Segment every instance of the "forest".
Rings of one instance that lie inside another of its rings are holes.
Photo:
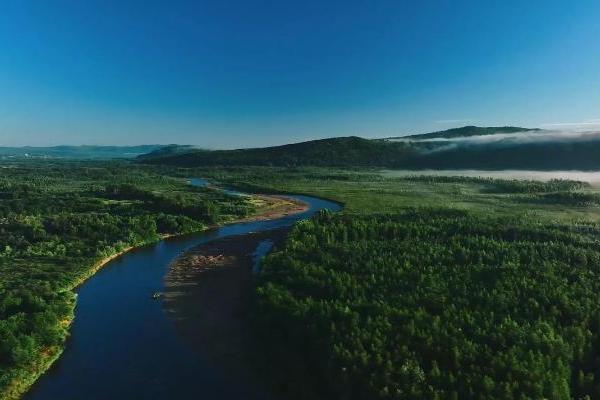
[[[76,299],[73,289],[91,275],[98,262],[127,248],[155,242],[161,237],[201,231],[214,224],[246,216],[255,209],[245,198],[229,196],[218,191],[190,186],[185,179],[169,177],[156,169],[137,166],[122,162],[28,162],[3,164],[0,177],[0,398],[6,397],[20,391],[39,375],[61,351],[73,316]]]
[[[331,197],[346,204],[343,213],[325,213],[296,225],[284,246],[265,258],[262,274],[258,277],[254,308],[254,329],[261,352],[256,363],[284,398],[322,399],[542,399],[600,398],[600,295],[599,206],[597,189],[584,182],[557,180],[546,182],[463,177],[412,176],[388,180],[373,170],[234,168],[212,171],[213,178],[259,191],[259,187]],[[212,174],[209,168],[197,173]]]
[[[266,260],[258,288],[256,321],[269,361],[278,366],[272,373],[278,384],[289,389],[291,374],[303,383],[289,391],[301,398],[376,399],[480,399],[543,398],[564,399],[600,396],[598,369],[600,365],[600,254],[597,250],[600,227],[595,224],[570,225],[524,222],[514,218],[477,217],[463,211],[435,209],[412,209],[401,213],[363,216],[322,214],[318,218],[298,224],[284,248]]]

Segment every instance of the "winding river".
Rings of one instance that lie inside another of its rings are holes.
[[[151,300],[152,293],[164,290],[164,278],[172,261],[186,250],[219,238],[287,227],[324,209],[338,211],[342,206],[333,202],[308,196],[294,195],[292,197],[308,204],[310,208],[305,212],[272,220],[237,223],[202,233],[163,240],[154,245],[133,250],[112,261],[79,288],[76,316],[66,348],[62,356],[42,378],[35,384],[24,398],[28,400],[156,399],[253,399],[262,397],[249,388],[230,380],[195,353],[190,350],[163,309],[161,301]],[[201,179],[192,179],[191,184],[203,186],[208,183]],[[262,253],[265,249],[258,248],[257,252]]]

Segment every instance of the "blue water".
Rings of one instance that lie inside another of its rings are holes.
[[[227,194],[234,196],[250,196],[247,194],[239,191],[232,188],[223,186],[219,186],[218,189],[219,190]],[[209,181],[203,178],[190,178],[189,180],[192,185],[202,187],[208,187],[212,185],[213,184]]]
[[[152,300],[150,295],[164,289],[164,277],[171,262],[188,249],[217,238],[286,227],[323,209],[338,211],[342,207],[336,203],[312,197],[298,195],[293,197],[309,204],[311,208],[306,212],[273,220],[232,224],[206,233],[164,240],[154,245],[134,250],[111,262],[79,288],[76,316],[66,348],[62,356],[25,396],[26,400],[159,399],[254,399],[260,398],[252,390],[229,380],[188,348],[165,313],[160,301]],[[265,249],[261,247],[256,254],[264,256]],[[202,181],[194,180],[191,184],[202,185]]]
[[[262,259],[270,252],[274,245],[273,240],[269,239],[265,239],[259,243],[253,254],[253,266],[252,271],[255,275],[260,272],[261,268]]]

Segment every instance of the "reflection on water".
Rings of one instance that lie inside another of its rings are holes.
[[[260,272],[261,268],[262,259],[270,252],[273,247],[274,243],[272,239],[267,239],[260,242],[253,254],[253,273],[257,273]]]
[[[400,177],[420,175],[435,176],[456,176],[479,177],[485,177],[503,179],[535,180],[546,181],[553,179],[564,179],[581,181],[596,185],[600,185],[600,171],[544,171],[522,170],[500,170],[496,171],[476,170],[382,170],[382,175],[390,177]]]

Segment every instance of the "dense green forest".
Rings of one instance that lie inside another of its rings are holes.
[[[600,354],[600,256],[597,239],[600,229],[596,224],[575,225],[541,224],[511,218],[479,217],[462,211],[435,209],[415,209],[395,214],[334,216],[326,214],[297,226],[284,249],[267,259],[258,289],[257,322],[270,361],[278,366],[273,372],[278,383],[290,387],[289,375],[304,383],[290,390],[304,398],[377,399],[453,399],[476,398],[484,399],[541,398],[565,399],[600,396],[599,358]]]
[[[74,287],[92,274],[99,261],[129,247],[151,243],[166,235],[189,233],[204,230],[208,225],[248,215],[255,207],[244,198],[228,196],[218,191],[190,186],[184,179],[168,177],[156,169],[117,162],[24,162],[1,165],[0,174],[0,397],[9,398],[24,390],[60,352],[65,339],[75,304]]]
[[[319,167],[374,167],[404,169],[482,169],[489,170],[512,169],[553,170],[596,170],[600,168],[600,141],[595,136],[554,139],[545,131],[513,127],[464,127],[451,130],[396,139],[367,139],[356,137],[339,137],[271,147],[231,150],[201,150],[172,146],[139,157],[138,161],[150,164],[162,164],[184,167],[239,166],[249,165],[258,166],[298,167],[314,166]],[[492,141],[469,141],[474,136],[488,136],[496,133],[509,134],[505,138]],[[525,142],[519,139],[523,135],[531,135]]]
[[[312,220],[297,224],[285,246],[266,258],[258,283],[254,319],[264,373],[287,398],[370,399],[467,399],[541,399],[600,398],[600,252],[598,245],[600,211],[597,189],[581,182],[559,180],[541,182],[462,177],[415,176],[387,179],[371,171],[324,170],[316,169],[231,168],[224,170],[198,169],[204,176],[252,189],[286,190],[330,197],[345,203],[345,211],[337,215],[324,213]]]

